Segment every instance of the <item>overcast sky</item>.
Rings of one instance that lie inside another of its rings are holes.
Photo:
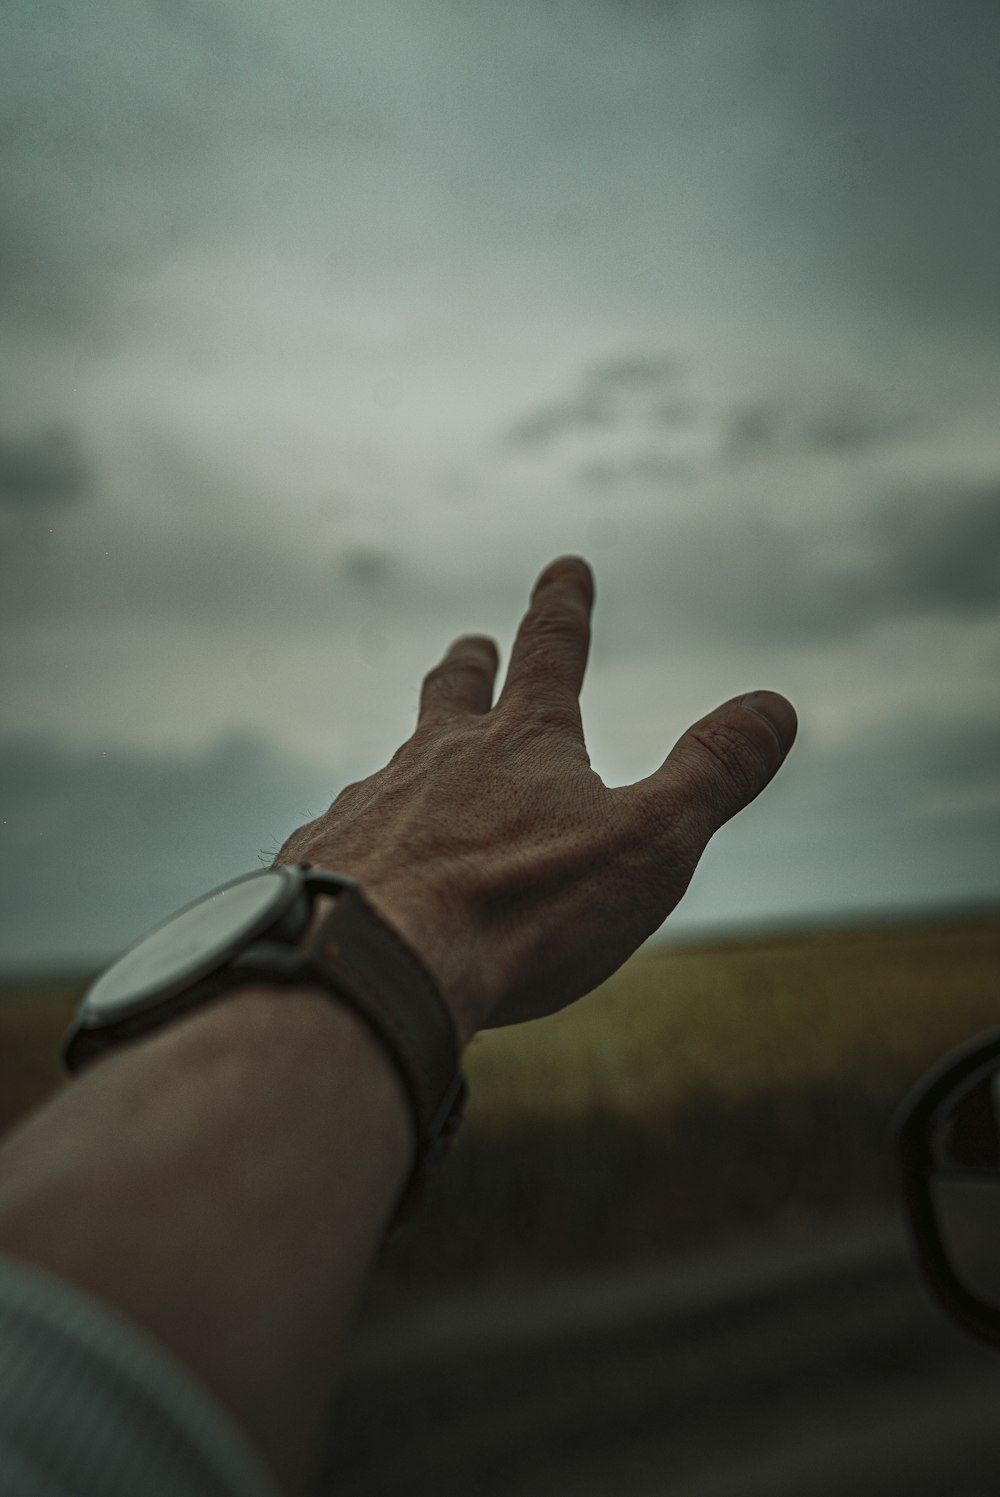
[[[999,10],[987,1],[507,0],[502,4],[433,0],[94,0],[74,6],[7,0],[0,23],[0,791],[0,967],[95,970],[184,903],[270,861],[290,832],[387,760],[414,729],[420,681],[459,633],[489,632],[502,651],[498,691],[535,576],[557,554],[583,553],[596,575],[593,646],[581,704],[593,767],[614,786],[649,775],[689,723],[739,691],[768,687],[796,704],[800,738],[776,781],[713,841],[686,896],[657,938],[1000,902],[1000,169]]]

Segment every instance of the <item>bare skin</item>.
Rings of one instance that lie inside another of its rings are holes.
[[[424,679],[416,729],[383,769],[343,790],[325,813],[292,833],[274,864],[304,862],[351,874],[426,961],[453,1010],[465,1041],[479,1029],[522,1022],[558,1011],[604,982],[663,922],[682,897],[711,835],[759,794],[778,770],[796,735],[797,717],[787,700],[772,692],[754,693],[755,711],[733,698],[690,726],[654,773],[630,786],[608,788],[590,765],[578,703],[590,647],[594,584],[588,564],[569,556],[543,570],[517,634],[503,691],[492,706],[498,663],[496,643],[478,634],[459,638]],[[331,902],[324,899],[311,929],[316,930]]]

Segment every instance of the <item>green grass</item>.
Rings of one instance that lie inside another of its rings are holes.
[[[471,1098],[464,1127],[419,1216],[384,1246],[371,1283],[374,1298],[412,1293],[442,1282],[523,1278],[544,1272],[641,1261],[747,1230],[788,1228],[894,1201],[895,1175],[887,1124],[897,1103],[928,1066],[972,1035],[1000,1025],[1000,914],[984,917],[640,951],[604,985],[559,1015],[476,1037],[465,1058]],[[0,988],[0,1128],[7,1128],[63,1081],[57,1044],[87,980],[37,990]]]

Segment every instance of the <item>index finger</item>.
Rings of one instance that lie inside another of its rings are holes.
[[[554,726],[564,725],[583,738],[579,699],[588,660],[591,636],[590,623],[595,591],[592,570],[582,557],[564,556],[549,564],[539,576],[513,645],[505,683],[493,711],[515,709],[519,717],[535,719]]]

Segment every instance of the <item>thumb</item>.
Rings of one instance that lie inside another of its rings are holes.
[[[671,816],[702,850],[719,828],[756,798],[777,773],[794,741],[798,727],[795,710],[785,698],[773,692],[761,691],[733,698],[692,725],[678,741],[659,770],[650,778],[669,794]]]

